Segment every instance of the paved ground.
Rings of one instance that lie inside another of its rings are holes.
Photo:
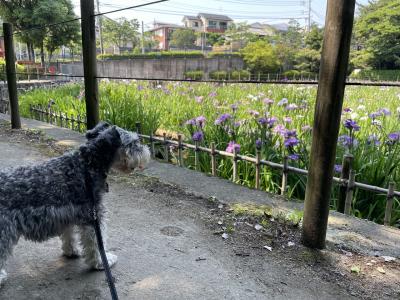
[[[214,235],[205,221],[209,216],[210,209],[204,205],[204,198],[197,197],[212,194],[222,198],[227,190],[238,200],[248,199],[257,201],[257,195],[278,205],[278,199],[272,199],[267,194],[238,188],[222,180],[220,190],[209,183],[197,173],[185,170],[173,172],[175,178],[171,178],[171,166],[160,164],[152,164],[146,174],[161,178],[163,182],[176,181],[181,187],[166,184],[145,176],[121,177],[113,174],[110,179],[110,190],[105,200],[109,209],[109,240],[110,250],[119,256],[118,265],[113,269],[121,299],[345,299],[368,298],[394,299],[400,295],[399,282],[394,279],[385,283],[380,294],[363,293],[363,284],[368,288],[369,281],[359,282],[342,274],[346,269],[338,270],[339,264],[327,253],[312,254],[307,261],[299,261],[288,252],[271,252],[261,249],[249,250],[249,256],[239,256],[234,250],[239,242],[225,241],[218,235]],[[0,291],[0,299],[109,299],[108,292],[103,273],[88,270],[81,259],[67,260],[60,256],[60,243],[57,238],[41,244],[37,244],[21,240],[9,262],[8,270],[10,274],[9,280]],[[6,136],[0,136],[0,168],[41,161],[47,158],[42,148],[28,145],[29,141],[11,139]],[[396,231],[369,224],[378,239],[373,242],[381,248],[371,247],[379,251],[394,249],[399,258],[399,252],[388,244],[396,242],[392,238]],[[74,144],[78,135],[54,128],[49,131],[54,138],[67,139],[69,144]],[[319,267],[321,260],[325,261],[323,268]],[[385,243],[378,243],[379,238],[384,239]],[[310,254],[299,249],[304,256]],[[227,196],[223,201],[230,202]],[[337,277],[329,274],[338,273]],[[183,181],[192,182],[185,185]],[[391,278],[396,278],[396,272]]]

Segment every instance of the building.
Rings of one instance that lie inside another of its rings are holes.
[[[196,16],[184,16],[182,21],[185,27],[193,29],[200,32],[211,33],[224,33],[233,22],[233,21],[229,16],[214,14],[200,13]]]
[[[149,31],[152,32],[153,39],[157,42],[156,49],[161,50],[169,50],[170,46],[170,42],[172,34],[175,30],[182,28],[184,28],[183,26],[174,24],[164,23],[158,22],[154,22],[154,28]]]

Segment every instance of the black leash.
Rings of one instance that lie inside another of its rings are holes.
[[[100,224],[97,211],[95,198],[96,198],[91,179],[91,177],[88,171],[86,171],[86,177],[85,179],[87,188],[93,203],[92,218],[93,216],[93,225],[95,232],[99,251],[104,269],[112,300],[119,300],[115,286],[114,281],[108,262],[105,250],[102,236],[101,231]]]

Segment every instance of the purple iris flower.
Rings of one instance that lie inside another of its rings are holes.
[[[237,121],[235,122],[234,122],[233,126],[236,127],[242,126],[240,125],[242,124],[241,121]]]
[[[299,154],[298,154],[292,153],[294,154],[289,154],[288,157],[291,161],[292,160],[297,161],[299,158],[300,157]]]
[[[256,148],[259,149],[261,148],[262,144],[262,143],[261,139],[257,139],[255,143],[256,144]]]
[[[198,125],[202,128],[205,126],[206,118],[204,116],[200,116],[195,119],[195,120]]]
[[[236,104],[232,104],[231,107],[232,111],[235,112],[237,111],[238,107],[238,105]]]
[[[400,140],[400,132],[394,132],[389,134],[388,135],[389,141],[394,142],[396,142]]]
[[[357,146],[358,142],[356,139],[349,137],[351,136],[345,135],[341,135],[343,136],[339,136],[338,141],[339,142],[343,145],[341,146],[348,147]]]
[[[203,140],[204,136],[202,131],[197,131],[196,133],[195,131],[192,137],[193,141],[195,141],[199,142]]]
[[[289,111],[290,110],[294,110],[298,109],[298,106],[296,104],[292,103],[290,104],[289,104],[284,108]]]
[[[262,117],[264,118],[259,118],[258,121],[258,123],[262,125],[266,125],[268,122],[267,118]]]
[[[306,125],[302,127],[302,131],[308,132],[306,131],[311,131],[312,129],[310,125]]]
[[[191,120],[187,120],[185,123],[185,125],[191,125],[195,126],[196,124],[196,119],[189,119]]]
[[[214,91],[212,92],[210,92],[208,96],[211,97],[216,97],[217,95],[218,94]]]
[[[358,131],[360,130],[360,126],[356,123],[357,122],[351,119],[347,119],[344,121],[344,125],[347,129],[351,130]]]
[[[370,135],[367,139],[367,144],[370,145],[376,145],[374,146],[380,145],[380,142],[378,138],[375,134]]]
[[[284,116],[283,121],[287,123],[291,123],[292,122],[292,118],[290,117],[285,117]]]
[[[347,113],[354,111],[350,108],[344,108],[343,111]]]
[[[255,117],[259,116],[260,113],[257,111],[253,110],[249,110],[249,114]]]
[[[233,117],[229,114],[226,113],[221,115],[216,119],[218,120],[215,120],[215,125],[220,125],[222,124],[229,119],[230,119]]]
[[[230,141],[228,144],[227,149],[226,147],[226,152],[233,153],[234,153],[235,149],[237,154],[240,150],[240,145],[236,143],[234,142],[236,141]]]
[[[377,111],[379,112],[372,112],[370,115],[369,113],[369,117],[372,119],[375,119],[383,114],[381,113],[383,112]]]
[[[267,119],[268,129],[269,127],[269,129],[273,127],[277,120],[277,118],[275,117],[271,117]]]
[[[286,148],[287,146],[287,148],[295,146],[299,144],[299,140],[295,137],[290,137],[287,139],[285,139],[284,144]]]
[[[279,124],[275,126],[273,130],[276,134],[278,134],[282,136],[284,136],[286,131],[287,130],[285,126],[281,124]]]
[[[391,111],[387,108],[382,108],[378,111],[381,112],[384,116],[388,116],[391,115]]]
[[[284,137],[287,139],[291,137],[297,137],[297,132],[294,128],[293,130],[286,130],[284,134]]]
[[[288,99],[286,98],[282,98],[277,104],[278,106],[282,106],[288,103]]]
[[[272,105],[274,102],[274,100],[268,98],[264,98],[263,100],[264,104],[268,105]]]
[[[334,167],[334,172],[337,173],[341,173],[342,171],[342,165],[338,164],[335,164]]]
[[[140,91],[144,89],[144,87],[142,85],[138,85],[137,88],[138,91]]]

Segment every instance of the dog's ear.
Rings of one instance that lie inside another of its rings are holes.
[[[103,122],[99,122],[93,129],[87,131],[86,136],[86,137],[88,140],[96,138],[101,132],[110,127],[110,124],[102,121]]]

